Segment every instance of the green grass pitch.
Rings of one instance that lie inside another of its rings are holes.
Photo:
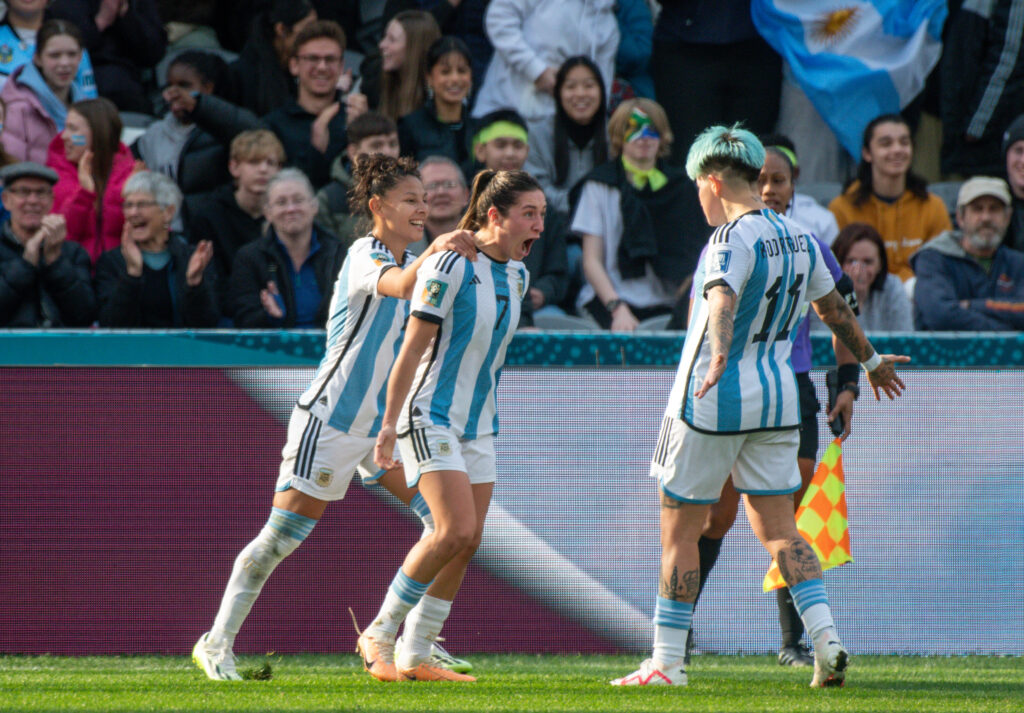
[[[637,657],[489,655],[471,656],[480,679],[476,684],[426,683],[379,683],[363,673],[356,655],[315,655],[240,657],[240,669],[257,667],[269,660],[275,673],[270,681],[210,682],[185,656],[65,657],[0,655],[0,712],[13,713],[32,711],[233,711],[358,711],[362,712],[425,711],[480,711],[551,712],[572,711],[773,712],[788,713],[834,711],[878,712],[993,711],[1018,713],[1024,709],[1024,658],[854,656],[845,689],[809,689],[810,670],[782,668],[769,656],[700,656],[689,666],[690,684],[687,688],[612,688],[607,681],[631,671],[638,662]]]

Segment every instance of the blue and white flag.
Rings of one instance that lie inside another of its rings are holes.
[[[870,121],[879,115],[898,112],[917,96],[941,54],[941,29],[948,13],[945,0],[751,0],[752,18],[760,34],[789,64],[797,82],[844,147],[855,158],[859,158],[863,130]]]

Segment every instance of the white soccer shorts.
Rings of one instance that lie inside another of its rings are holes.
[[[344,497],[354,474],[358,472],[364,483],[374,483],[385,473],[375,465],[373,458],[376,439],[371,437],[356,437],[335,429],[303,409],[294,407],[289,421],[287,441],[282,451],[282,460],[275,491],[279,492],[292,488],[319,499],[329,501],[339,500]]]
[[[650,476],[658,479],[661,490],[674,499],[687,503],[706,504],[718,502],[725,480],[732,472],[734,485],[739,492],[751,495],[776,495],[796,492],[801,484],[797,461],[799,434],[797,429],[730,434],[710,434],[697,431],[678,418],[665,416],[651,465]]]
[[[494,446],[494,436],[489,434],[472,440],[458,439],[451,430],[445,427],[433,425],[415,429],[398,439],[398,445],[405,471],[407,485],[412,488],[417,485],[422,474],[445,470],[466,472],[471,484],[492,483],[496,481],[496,456]]]

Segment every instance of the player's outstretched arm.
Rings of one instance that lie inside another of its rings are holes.
[[[737,295],[728,285],[720,284],[710,288],[706,296],[708,303],[708,336],[711,349],[711,362],[703,383],[695,394],[697,398],[701,398],[718,382],[725,370],[729,350],[733,339],[734,327],[734,317],[737,299]]]
[[[476,249],[474,232],[466,230],[457,230],[438,236],[422,254],[402,269],[390,269],[383,273],[378,280],[377,289],[381,295],[407,300],[411,298],[415,285],[418,270],[428,256],[435,253],[450,250],[454,251],[470,260],[476,260]]]
[[[439,325],[410,315],[401,348],[389,376],[387,390],[385,412],[374,450],[374,459],[377,466],[387,471],[398,464],[393,456],[396,439],[396,426],[399,412],[410,389],[421,357],[439,331]]]
[[[828,325],[837,338],[848,348],[868,372],[868,378],[873,390],[876,400],[880,400],[879,388],[891,399],[900,396],[906,387],[895,371],[894,364],[909,362],[911,357],[902,355],[878,355],[864,333],[846,301],[834,288],[832,291],[812,303],[817,314],[824,323]]]

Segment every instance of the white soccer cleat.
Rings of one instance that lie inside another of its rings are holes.
[[[199,640],[195,645],[192,652],[192,657],[197,666],[204,671],[208,678],[215,681],[236,680],[242,680],[236,669],[236,659],[230,647],[226,645],[217,645],[210,641],[208,631]]]
[[[814,675],[810,684],[811,687],[842,687],[845,682],[845,672],[848,666],[850,657],[847,651],[838,640],[829,640],[822,646],[815,646],[814,659]]]
[[[624,677],[610,681],[611,685],[622,686],[669,685],[683,686],[687,685],[687,676],[682,659],[663,667],[656,666],[652,659],[645,659],[638,670]]]
[[[467,674],[474,668],[471,662],[453,656],[437,642],[443,641],[443,637],[438,637],[432,644],[430,656],[426,662],[432,666],[443,668],[459,673]],[[397,638],[395,646],[395,659],[398,660],[404,641],[404,636]]]

